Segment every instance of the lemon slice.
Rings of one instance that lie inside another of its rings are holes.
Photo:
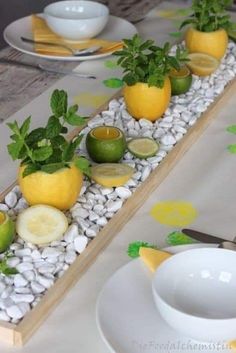
[[[15,225],[14,223],[8,215],[7,213],[1,212],[0,213],[0,252],[2,252],[6,250],[12,242],[14,238],[15,234]]]
[[[155,249],[143,247],[141,247],[139,251],[140,258],[142,259],[142,260],[151,271],[154,272],[161,263],[171,256],[171,254],[167,252],[162,251]]]
[[[50,206],[44,205],[36,205],[26,209],[18,216],[16,224],[16,229],[19,236],[26,241],[35,244],[46,244],[50,242],[61,238],[67,229],[68,227],[68,222],[66,216],[62,212],[55,208]]]
[[[106,187],[115,187],[124,185],[131,177],[133,174],[135,170],[131,167],[125,164],[111,163],[104,163],[92,167],[91,170],[91,176],[94,181],[99,184]]]
[[[157,142],[150,138],[144,138],[146,137],[142,138],[136,138],[129,141],[127,146],[129,151],[135,156],[141,159],[143,159],[154,156],[157,152],[159,147],[157,143]]]
[[[215,58],[214,57],[207,54],[199,53],[192,53],[187,56],[190,60],[187,64],[193,74],[200,76],[207,76],[213,73],[217,69],[219,65],[219,61]]]

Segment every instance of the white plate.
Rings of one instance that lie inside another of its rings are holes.
[[[106,57],[112,54],[111,53],[97,54],[86,56],[81,57],[69,56],[64,57],[60,56],[48,55],[37,53],[33,50],[33,45],[28,43],[24,43],[20,38],[21,36],[29,38],[32,38],[31,20],[31,16],[28,16],[17,20],[7,26],[4,31],[3,35],[5,40],[9,45],[18,50],[24,53],[29,54],[34,56],[48,59],[66,61],[80,61],[96,59]],[[97,38],[102,39],[113,41],[119,41],[125,38],[131,38],[137,31],[136,27],[132,24],[125,20],[115,16],[110,16],[108,23],[103,31]]]
[[[121,268],[108,280],[100,294],[97,302],[96,315],[97,323],[99,331],[103,339],[112,352],[119,353],[168,353],[172,352],[197,353],[211,353],[218,350],[213,345],[217,343],[202,343],[191,340],[187,337],[181,336],[167,325],[160,316],[153,301],[151,286],[152,274],[140,260],[136,259]],[[217,247],[213,244],[199,244],[195,245],[177,246],[164,249],[175,254],[192,248],[205,247]],[[220,346],[220,353],[229,352],[225,342],[219,342]]]

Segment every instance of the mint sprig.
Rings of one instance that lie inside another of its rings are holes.
[[[128,256],[132,258],[136,258],[139,257],[139,249],[142,247],[157,249],[157,246],[150,244],[146,242],[137,241],[129,244],[127,252]]]
[[[232,0],[193,0],[192,7],[192,13],[188,19],[187,19],[181,24],[180,29],[181,29],[187,25],[192,25],[198,30],[204,32],[210,32],[215,31],[222,28],[228,31],[229,30],[233,29],[234,26],[230,19],[230,15],[228,14],[226,10],[233,2]]]
[[[117,62],[123,69],[123,74],[124,72],[123,81],[129,86],[134,85],[139,82],[146,83],[150,86],[155,86],[161,88],[163,88],[166,77],[173,68],[179,70],[181,65],[187,61],[188,61],[186,49],[178,48],[175,55],[171,55],[169,54],[171,47],[170,43],[166,43],[162,48],[155,45],[153,40],[144,41],[137,34],[131,39],[124,39],[124,49],[113,53],[119,57]]]
[[[21,159],[21,165],[25,165],[23,176],[24,177],[40,170],[50,174],[55,172],[60,169],[67,167],[68,169],[70,167],[70,163],[74,161],[76,151],[83,137],[84,136],[80,135],[71,141],[67,141],[64,136],[68,131],[68,127],[65,125],[76,126],[81,126],[86,124],[87,119],[77,114],[78,109],[78,105],[75,105],[68,107],[68,97],[66,91],[56,89],[52,94],[50,101],[50,105],[52,112],[45,127],[40,127],[30,131],[31,117],[29,116],[20,127],[17,121],[7,124],[13,133],[11,136],[12,142],[7,146],[9,154],[10,154],[13,160]],[[76,166],[86,175],[90,175],[89,167],[89,163],[83,160],[83,163],[76,163]]]

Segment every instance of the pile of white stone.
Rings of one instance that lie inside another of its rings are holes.
[[[122,162],[134,167],[136,171],[132,178],[124,186],[115,188],[105,188],[85,180],[79,200],[67,214],[70,225],[64,237],[59,241],[55,241],[45,247],[39,247],[25,242],[18,237],[10,247],[13,256],[8,259],[8,265],[17,269],[19,274],[8,276],[0,274],[0,320],[17,323],[23,318],[25,314],[37,304],[45,293],[75,260],[78,255],[83,252],[89,243],[107,223],[122,206],[126,199],[130,197],[136,188],[148,177],[152,170],[156,168],[167,154],[184,135],[214,100],[217,96],[223,92],[224,88],[236,75],[236,47],[235,43],[229,43],[227,54],[223,60],[218,70],[212,75],[204,78],[194,77],[191,89],[184,95],[172,97],[170,105],[162,119],[152,123],[144,119],[137,121],[132,118],[126,110],[123,98],[111,101],[108,110],[104,111],[89,122],[87,127],[83,130],[84,136],[79,153],[87,156],[85,145],[86,134],[91,128],[102,125],[110,125],[118,127],[125,132],[127,138],[141,136],[152,137],[158,142],[160,147],[156,155],[143,161],[136,158],[127,151]],[[28,206],[23,198],[17,185],[5,198],[5,202],[0,204],[0,210],[7,211],[14,220],[20,211]]]

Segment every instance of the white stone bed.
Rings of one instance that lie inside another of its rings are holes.
[[[184,95],[172,97],[170,105],[162,119],[152,123],[144,119],[137,121],[132,118],[126,110],[123,98],[110,101],[108,110],[104,111],[89,122],[87,127],[83,130],[84,138],[81,144],[80,154],[88,156],[85,149],[85,135],[91,128],[102,125],[114,125],[124,131],[127,138],[141,136],[151,137],[158,141],[160,148],[155,156],[141,161],[128,152],[125,155],[123,161],[136,169],[135,175],[123,187],[111,188],[105,188],[86,180],[77,202],[67,214],[70,225],[64,237],[59,241],[55,241],[45,247],[39,247],[25,242],[18,237],[10,247],[13,256],[8,259],[8,265],[17,269],[19,273],[15,275],[7,276],[0,274],[0,320],[17,324],[24,316],[30,310],[37,304],[45,293],[68,268],[85,249],[92,240],[122,206],[126,199],[130,197],[135,190],[161,162],[168,153],[187,132],[218,95],[222,93],[225,87],[236,76],[236,44],[229,42],[227,53],[218,70],[209,77],[201,78],[194,76],[191,89]],[[21,210],[27,207],[27,203],[22,197],[18,185],[5,197],[5,202],[0,204],[0,210],[5,211],[14,219]],[[0,258],[4,257],[3,253]]]

